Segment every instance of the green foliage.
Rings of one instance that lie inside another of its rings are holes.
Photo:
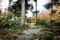
[[[19,27],[23,30],[21,31],[26,30],[29,28],[29,25],[22,25],[22,27]]]
[[[33,0],[36,2],[37,2],[37,0]]]
[[[17,27],[19,25],[19,21],[18,21],[14,18],[11,17],[13,16],[8,16],[5,18],[0,20],[0,29],[13,27]],[[15,20],[12,20],[13,19]]]
[[[16,0],[18,1],[14,2],[14,4],[10,6],[9,6],[8,10],[12,12],[17,16],[20,17],[21,15],[21,7],[22,9],[21,5],[21,1],[23,0]],[[29,4],[28,3],[29,0],[25,0],[25,7],[26,5],[25,10],[28,10],[29,8],[29,7],[33,6]],[[11,0],[9,0],[10,2],[11,4]]]
[[[49,20],[51,21],[47,22],[47,27],[49,28],[53,28],[54,25],[56,28],[60,28],[60,22],[55,22],[55,20]]]
[[[0,34],[9,34],[10,32],[7,28],[5,29],[1,30],[3,31],[0,30]]]
[[[45,39],[48,40],[50,39],[51,40],[54,38],[55,34],[54,32],[50,31],[52,29],[49,29],[45,28],[47,29],[42,29],[41,33],[43,34],[38,34],[39,39],[41,40],[43,38],[45,40]]]
[[[9,35],[13,33],[16,33],[18,30],[19,29],[15,30],[19,25],[20,27],[20,24],[17,17],[16,19],[15,16],[8,14],[10,15],[8,15],[5,17],[1,19],[0,20],[0,34],[5,35]],[[15,29],[14,30],[14,28],[15,28]]]
[[[49,20],[51,21],[47,22],[47,28],[50,28],[55,25],[55,21],[53,20]]]
[[[51,28],[50,29],[54,27],[52,26],[56,26],[56,28],[60,28],[60,22],[57,22],[56,24],[55,20],[51,20],[47,22],[45,21],[47,20],[42,19],[44,20],[41,20],[37,19],[36,25],[42,25],[47,28]]]
[[[46,36],[46,40],[53,40],[54,39],[54,35],[51,33],[47,33]]]
[[[36,13],[35,14],[39,12],[40,11],[35,11],[32,13]]]
[[[37,19],[36,24],[37,25],[46,25],[46,20],[41,20]]]
[[[36,34],[32,34],[32,37],[34,37],[34,39],[37,39],[37,35]]]
[[[39,12],[38,10],[37,10],[33,12],[34,17],[36,14],[36,17]]]
[[[55,25],[60,27],[60,22],[56,22]]]
[[[8,10],[12,12],[17,16],[20,16],[21,12],[20,13],[21,9],[21,0],[17,0],[19,1],[16,1],[13,5],[9,6]]]
[[[15,20],[11,22],[9,22],[9,26],[15,27],[19,26],[19,22]]]

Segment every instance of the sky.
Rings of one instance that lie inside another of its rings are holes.
[[[8,8],[9,2],[8,0],[2,0],[0,4],[0,8],[3,12]]]
[[[45,11],[48,10],[44,8],[43,5],[50,2],[49,0],[37,0],[37,9],[39,12],[40,13]],[[9,1],[7,0],[2,0],[0,7],[0,8],[3,12],[7,9],[9,5]],[[34,7],[33,11],[35,11],[35,2],[32,0],[30,0],[29,4],[32,4]],[[27,17],[29,17],[33,16],[31,11],[29,9],[28,12]],[[14,0],[12,1],[16,1],[18,0]],[[12,3],[13,5],[13,2]]]
[[[52,0],[41,0],[37,1],[37,10],[41,11],[40,12],[48,10],[42,5],[46,5],[45,4],[50,2]]]
[[[47,10],[45,7],[42,6],[45,5],[45,4],[50,2],[52,0],[37,0],[37,9],[39,12],[40,13],[48,11]],[[35,4],[36,3],[32,0],[28,3],[31,4],[34,6],[33,12],[34,11],[36,10]],[[28,11],[27,17],[29,17],[33,16],[32,12],[29,10]]]
[[[2,11],[2,12],[6,11],[9,6],[9,0],[2,0],[0,4],[0,8]],[[16,1],[18,0],[14,0],[12,1]],[[13,3],[12,2],[12,4],[13,4]]]

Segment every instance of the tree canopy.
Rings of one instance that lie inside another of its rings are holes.
[[[20,16],[19,14],[22,12],[20,12],[21,10],[21,0],[16,1],[11,7],[10,5],[8,9],[12,12],[15,13],[16,17],[17,15]]]
[[[42,5],[47,9],[49,9],[53,7],[53,5],[57,5],[55,4],[60,5],[59,0],[51,0],[51,2],[46,4],[47,5]]]
[[[20,16],[21,14],[21,0],[17,0],[11,7],[10,5],[8,9],[12,12],[17,16]],[[25,0],[25,13],[27,9],[28,10],[32,10],[33,8],[34,7],[30,4],[27,4],[29,3],[27,2],[31,0]],[[30,9],[28,8],[31,7]],[[11,4],[11,1],[10,2]]]

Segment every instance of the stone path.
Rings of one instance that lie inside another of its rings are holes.
[[[32,29],[24,30],[23,33],[27,35],[38,34],[38,32],[43,28],[38,28],[40,29]]]
[[[23,31],[24,35],[17,36],[19,37],[15,40],[37,40],[39,39],[34,39],[32,36],[32,34],[38,34],[38,31],[39,33],[41,29],[44,29],[42,28],[36,28],[38,29],[28,28],[30,29],[26,30]]]
[[[32,36],[28,35],[30,36],[26,35],[22,35],[18,36],[19,37],[15,40],[35,40]]]

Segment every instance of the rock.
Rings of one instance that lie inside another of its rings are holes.
[[[22,35],[21,35],[15,40],[35,40],[32,36]]]
[[[24,30],[23,33],[27,35],[37,34],[39,30],[40,29],[27,29],[29,30]]]
[[[24,30],[23,33],[27,35],[29,35],[41,33],[41,29],[42,30],[47,28],[40,28],[36,29],[32,29]]]

